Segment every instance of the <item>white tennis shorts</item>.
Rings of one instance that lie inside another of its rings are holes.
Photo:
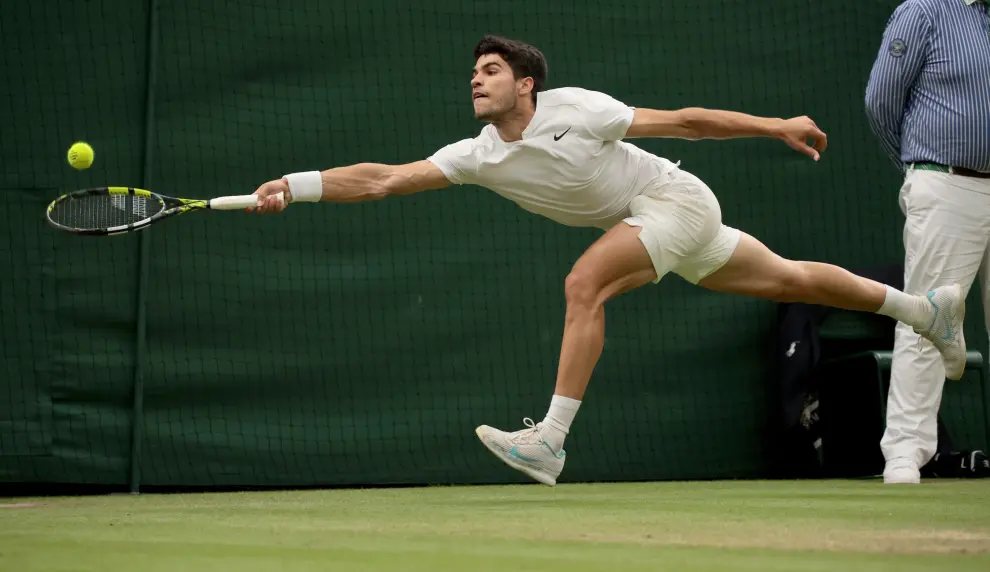
[[[656,283],[670,271],[695,284],[720,268],[730,259],[740,239],[740,231],[722,224],[720,206],[714,194],[706,184],[693,174],[675,168],[652,188],[633,199],[630,205],[630,216],[623,220],[630,225],[641,228],[639,238],[648,251],[657,275]]]

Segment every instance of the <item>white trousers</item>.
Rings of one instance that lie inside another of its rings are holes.
[[[905,216],[903,236],[905,251],[905,293],[919,295],[941,285],[959,283],[966,294],[979,273],[986,326],[990,330],[990,287],[987,282],[987,271],[990,264],[990,180],[932,171],[910,169],[906,175],[899,197],[900,207]],[[887,401],[886,429],[881,441],[881,449],[888,464],[895,459],[907,459],[920,468],[933,457],[937,446],[937,415],[941,402],[945,373],[940,355],[934,346],[913,332],[910,326],[898,322],[896,327],[890,388]]]

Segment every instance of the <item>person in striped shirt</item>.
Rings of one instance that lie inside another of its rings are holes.
[[[968,291],[979,271],[987,325],[990,329],[990,244],[990,32],[987,0],[906,0],[896,8],[887,24],[867,87],[865,101],[870,126],[885,150],[905,174],[898,199],[904,216],[905,292],[917,295],[943,284],[960,283]],[[885,431],[880,444],[886,461],[884,483],[919,483],[921,468],[935,455],[937,443],[937,416],[946,375],[936,348],[907,327],[897,324]]]

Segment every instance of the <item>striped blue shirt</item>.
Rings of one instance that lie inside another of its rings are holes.
[[[866,109],[871,127],[885,149],[899,166],[913,162],[929,162],[990,172],[990,19],[986,0],[906,0],[896,9],[888,22],[866,91]]]

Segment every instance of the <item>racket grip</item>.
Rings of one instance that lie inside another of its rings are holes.
[[[218,197],[210,200],[209,205],[210,209],[217,210],[239,210],[252,207],[257,207],[259,198],[258,195],[250,194],[252,195],[245,195]],[[280,203],[284,201],[283,192],[276,195]]]

